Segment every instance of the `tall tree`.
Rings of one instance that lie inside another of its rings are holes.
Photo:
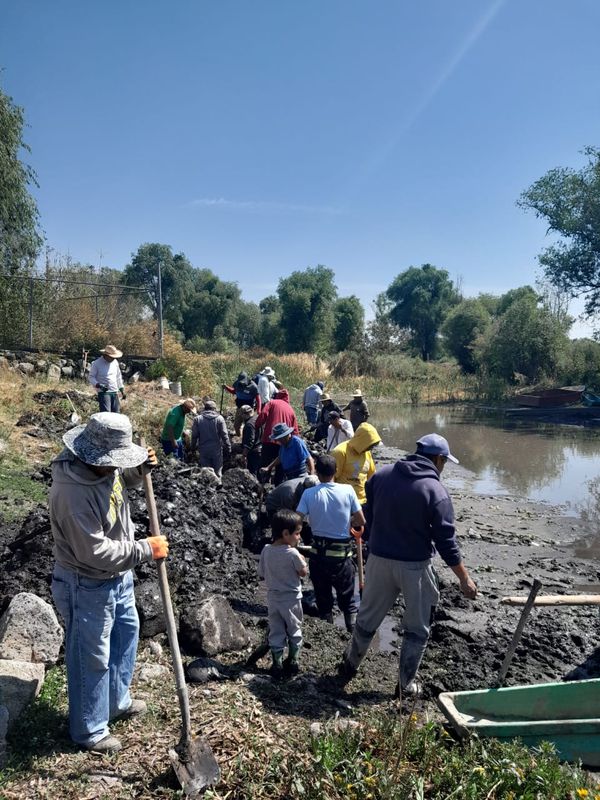
[[[475,355],[475,344],[479,337],[487,331],[492,322],[492,317],[484,304],[477,298],[467,298],[451,310],[442,327],[442,331],[446,348],[457,360],[465,372],[474,373],[478,365]]]
[[[399,327],[410,331],[412,343],[423,360],[429,360],[435,356],[438,348],[438,332],[450,309],[459,302],[460,298],[447,272],[429,264],[424,264],[420,268],[412,267],[396,277],[386,292],[393,305],[390,311],[390,317]]]
[[[290,276],[280,279],[277,291],[281,308],[281,319],[285,340],[286,352],[295,352],[324,353],[330,349],[332,341],[334,322],[333,306],[337,295],[337,288],[334,283],[334,272],[321,264],[316,267],[293,272]]]
[[[588,147],[583,150],[589,162],[581,169],[557,168],[549,171],[521,195],[517,204],[526,209],[532,209],[536,215],[547,222],[549,230],[563,238],[540,253],[539,259],[548,280],[558,288],[569,292],[571,297],[583,296],[585,300],[585,312],[589,315],[595,314],[600,308],[600,148]]]
[[[374,355],[397,353],[408,348],[409,333],[392,321],[390,314],[393,304],[385,291],[376,296],[372,306],[375,313],[374,319],[367,324],[367,350]]]
[[[351,296],[338,299],[335,304],[334,311],[334,341],[335,351],[340,352],[348,349],[363,341],[364,319],[364,309],[359,299],[352,294]]]

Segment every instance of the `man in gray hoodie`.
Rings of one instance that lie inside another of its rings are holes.
[[[223,460],[223,451],[229,457],[231,453],[231,445],[224,418],[219,413],[213,400],[204,400],[204,411],[195,417],[192,426],[192,437],[191,448],[192,452],[198,449],[199,453],[199,463],[201,467],[212,467],[219,478],[222,474]]]
[[[87,424],[71,429],[62,437],[66,447],[53,462],[49,506],[55,561],[52,582],[52,596],[65,625],[65,657],[68,687],[70,731],[72,739],[84,748],[95,752],[112,753],[121,749],[121,741],[109,734],[108,723],[146,712],[146,704],[141,700],[132,700],[129,691],[137,650],[139,623],[134,598],[132,569],[142,562],[167,557],[169,544],[163,535],[134,540],[134,528],[130,516],[127,489],[141,484],[143,473],[157,463],[154,451],[133,444],[131,424],[125,415],[102,411],[91,416]]]

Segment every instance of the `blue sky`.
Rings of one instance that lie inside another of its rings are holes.
[[[39,177],[38,204],[49,245],[78,261],[122,267],[143,241],[163,242],[186,254],[195,266],[212,268],[222,279],[238,281],[246,299],[257,301],[275,290],[280,276],[321,263],[334,269],[341,294],[356,293],[366,305],[405,268],[428,262],[461,277],[465,293],[500,292],[536,279],[536,254],[548,243],[544,223],[514,206],[519,194],[552,166],[582,166],[582,147],[600,144],[600,4],[595,0],[379,0],[253,0],[160,0],[0,0],[0,59],[2,88],[26,109],[31,162]]]

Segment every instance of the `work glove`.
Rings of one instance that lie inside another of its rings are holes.
[[[126,395],[123,389],[121,389],[121,395],[123,400],[125,400],[126,399]]]
[[[168,556],[169,548],[169,544],[165,536],[160,535],[156,536],[147,537],[147,540],[151,547],[153,560],[159,560]]]
[[[148,456],[147,461],[147,465],[152,468],[158,465],[157,457],[154,449],[150,447],[147,448]]]

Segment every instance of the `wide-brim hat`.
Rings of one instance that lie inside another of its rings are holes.
[[[124,353],[114,346],[110,344],[103,348],[99,351],[104,354],[113,358],[121,358]]]
[[[275,373],[273,369],[271,367],[267,366],[262,370],[261,374],[267,377],[271,378],[275,377]]]
[[[353,397],[362,397],[362,393],[361,389],[358,388],[354,390]]]
[[[321,396],[321,400],[322,402],[331,400],[331,396],[327,393],[323,393]]]
[[[132,427],[129,419],[126,415],[110,412],[100,412],[92,415],[86,425],[80,425],[71,429],[63,435],[63,441],[68,449],[85,463],[94,466],[107,466],[123,468],[129,468],[139,466],[147,460],[148,453],[146,448],[133,444],[132,439]]]
[[[278,440],[290,434],[294,434],[294,428],[283,423],[277,423],[273,428],[272,432],[270,437],[272,441]]]

